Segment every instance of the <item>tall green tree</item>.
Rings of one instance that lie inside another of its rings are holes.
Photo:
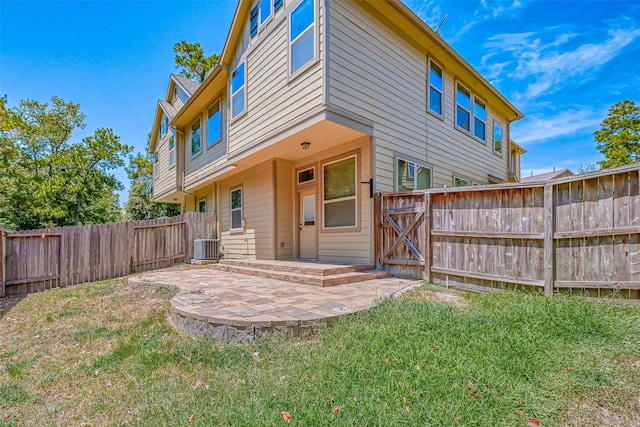
[[[81,113],[79,105],[54,96],[49,104],[33,100],[22,100],[17,107],[10,109],[6,107],[6,99],[0,102],[0,162],[3,166],[0,171],[0,224],[10,228],[30,229],[54,226],[100,223],[120,220],[120,208],[116,191],[124,188],[109,171],[124,165],[123,157],[133,149],[122,143],[111,129],[98,128],[93,135],[76,142],[71,139],[74,131],[85,127],[85,115]]]
[[[144,154],[140,153],[129,157],[129,164],[125,169],[130,181],[130,187],[128,199],[125,205],[125,218],[128,220],[137,220],[157,218],[163,216],[173,216],[181,214],[181,205],[177,204],[163,203],[155,203],[153,200],[153,158],[149,153],[149,149],[150,136],[147,137],[147,149]]]
[[[203,49],[199,43],[188,43],[184,40],[175,44],[173,49],[176,54],[174,59],[176,68],[180,70],[179,74],[183,76],[201,83],[204,81],[207,72],[220,62],[220,57],[217,53],[210,56],[205,56]]]
[[[608,115],[601,124],[601,128],[594,133],[597,149],[604,154],[605,160],[598,162],[602,168],[608,168],[632,164],[640,161],[640,106],[636,105],[634,101],[626,100],[615,104],[610,109]]]

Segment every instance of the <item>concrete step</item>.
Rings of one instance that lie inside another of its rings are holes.
[[[258,268],[241,265],[234,263],[211,264],[210,268],[238,274],[243,274],[252,276],[292,282],[320,287],[327,287],[359,282],[387,277],[387,273],[383,271],[370,270],[360,271],[347,271],[329,275],[313,274],[309,274],[298,272],[277,270],[277,269]],[[317,271],[312,271],[312,273],[317,273]]]
[[[329,276],[339,274],[372,270],[375,268],[371,265],[348,265],[328,264],[313,262],[286,261],[253,260],[249,259],[221,259],[219,265],[230,265],[238,267],[246,267],[264,270],[277,271],[302,274],[316,276]]]

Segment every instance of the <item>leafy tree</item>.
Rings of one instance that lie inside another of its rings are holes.
[[[138,220],[156,218],[163,216],[173,216],[181,214],[181,205],[177,204],[163,203],[157,203],[153,202],[153,159],[146,149],[146,154],[137,153],[135,156],[129,156],[129,164],[125,169],[130,180],[131,184],[128,200],[125,205],[125,217],[129,220]],[[147,141],[147,148],[149,147],[149,135]]]
[[[176,64],[176,68],[181,70],[179,74],[183,76],[201,83],[204,81],[207,72],[219,63],[220,57],[217,53],[210,56],[205,56],[203,49],[199,43],[188,43],[184,40],[175,44],[173,49],[176,54],[174,59]]]
[[[0,162],[3,166],[0,170],[0,224],[10,228],[29,229],[54,226],[99,223],[117,221],[120,217],[120,209],[116,190],[122,190],[122,186],[109,171],[124,165],[123,157],[133,149],[120,142],[120,138],[110,129],[97,129],[93,135],[74,143],[71,138],[74,131],[85,127],[85,115],[81,113],[79,105],[54,96],[49,104],[31,100],[22,100],[15,109],[6,108],[6,97],[0,103]]]
[[[631,164],[640,161],[640,106],[636,105],[634,101],[627,100],[614,104],[610,109],[607,117],[601,124],[601,128],[595,132],[596,148],[604,154],[605,160],[598,162],[602,168],[609,168]]]
[[[577,174],[583,174],[597,171],[599,169],[596,164],[588,163],[584,164],[580,164],[576,171]]]

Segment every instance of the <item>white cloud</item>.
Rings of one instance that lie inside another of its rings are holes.
[[[618,56],[619,52],[640,37],[640,28],[614,28],[606,31],[603,41],[598,43],[587,43],[576,46],[570,44],[579,34],[573,32],[565,32],[546,42],[542,42],[551,33],[556,33],[563,30],[555,26],[539,33],[529,32],[493,35],[483,46],[499,52],[509,52],[511,60],[501,62],[496,65],[487,65],[491,56],[484,56],[483,63],[488,71],[489,78],[498,78],[498,73],[512,79],[524,80],[529,82],[522,93],[516,94],[515,99],[519,101],[531,100],[544,94],[554,93],[564,87],[562,83],[572,78],[591,79],[593,73]],[[597,34],[591,34],[593,39]],[[509,68],[513,70],[504,72]]]
[[[539,116],[526,118],[521,122],[512,123],[512,139],[521,145],[525,146],[542,142],[554,138],[573,135],[579,131],[590,130],[596,130],[599,126],[602,120],[606,115],[606,111],[595,111],[585,108],[583,109],[563,111],[555,115]]]

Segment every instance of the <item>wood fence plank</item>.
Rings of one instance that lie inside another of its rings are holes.
[[[549,296],[553,295],[555,275],[554,263],[555,259],[554,250],[555,246],[553,236],[555,228],[554,219],[554,187],[551,185],[546,185],[544,191],[544,207],[545,229],[544,252],[544,287],[545,295]]]

